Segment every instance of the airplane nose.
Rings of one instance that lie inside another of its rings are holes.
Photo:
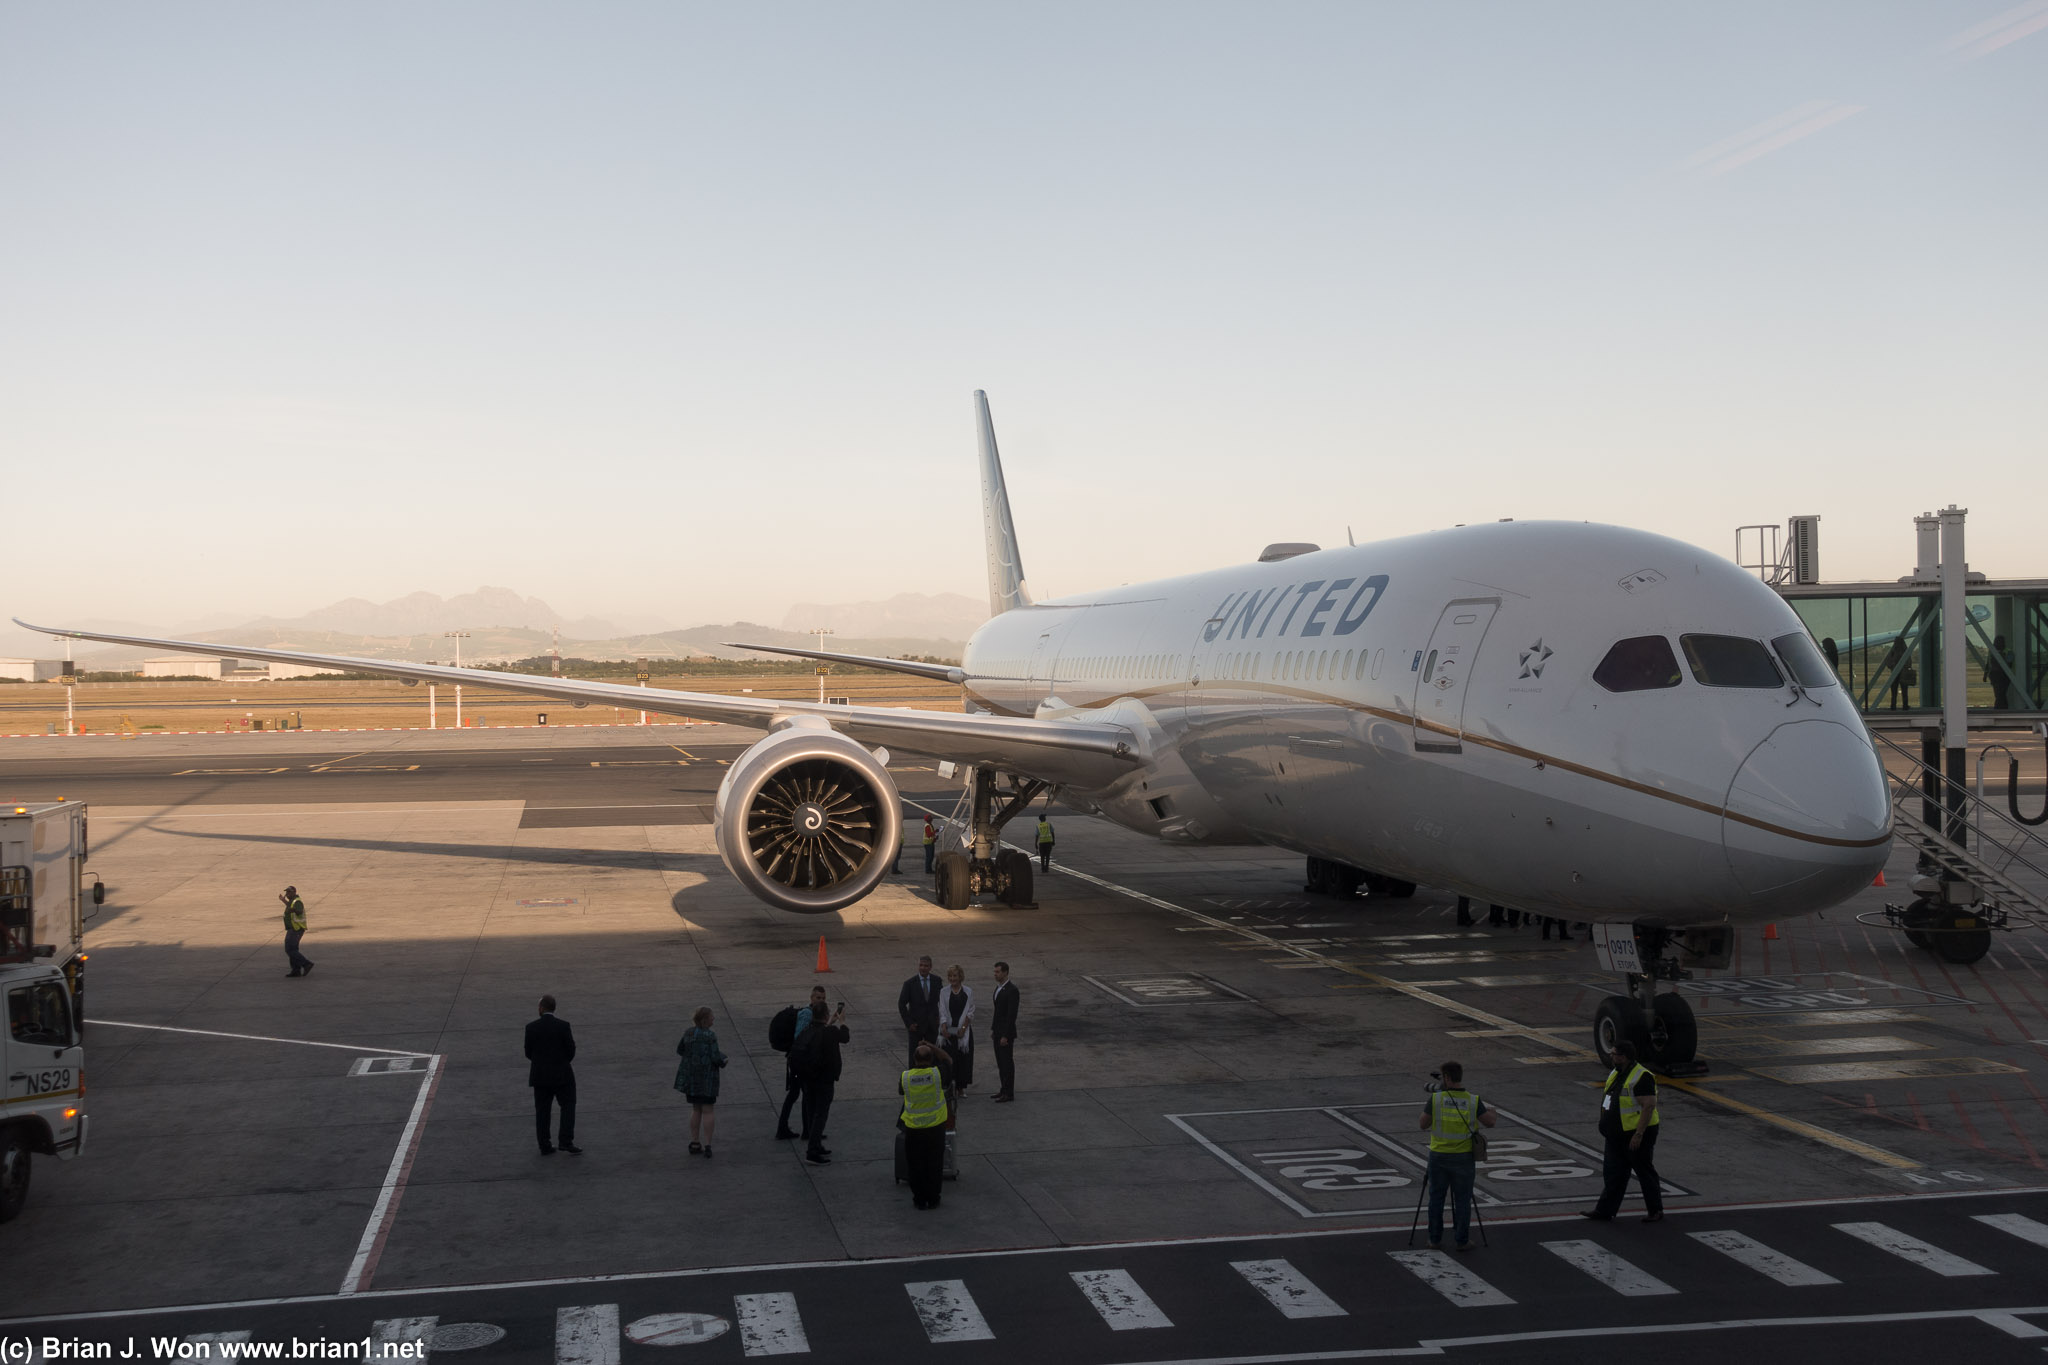
[[[1750,753],[1738,770],[1724,802],[1723,841],[1731,870],[1745,893],[1768,902],[1772,912],[1823,909],[1868,885],[1885,863],[1890,843],[1890,810],[1886,779],[1868,738],[1836,722],[1816,719],[1783,723]]]

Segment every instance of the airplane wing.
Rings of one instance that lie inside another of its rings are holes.
[[[707,694],[471,668],[317,654],[229,644],[129,636],[32,625],[16,618],[15,625],[53,636],[207,655],[315,665],[426,682],[497,688],[578,703],[596,703],[767,730],[788,717],[815,716],[859,742],[966,764],[990,763],[1007,771],[1057,784],[1097,788],[1114,782],[1141,763],[1139,740],[1126,728],[1113,723],[1023,718]]]
[[[741,642],[721,642],[725,647],[772,653],[898,672],[914,676],[957,684],[965,682],[971,675],[957,665],[937,664],[893,658]]]

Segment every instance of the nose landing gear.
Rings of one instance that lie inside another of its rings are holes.
[[[1726,967],[1731,959],[1733,934],[1725,927],[1676,931],[1658,925],[1595,925],[1595,945],[1604,967],[1624,973],[1628,994],[1606,996],[1595,1013],[1595,1046],[1601,1058],[1612,1060],[1615,1043],[1628,1041],[1643,1064],[1664,1075],[1681,1077],[1706,1074],[1709,1068],[1697,1060],[1698,1028],[1690,1003],[1675,991],[1657,992],[1659,980],[1675,984],[1692,976],[1689,966]]]

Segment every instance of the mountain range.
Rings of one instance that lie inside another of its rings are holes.
[[[790,608],[780,629],[746,622],[678,628],[647,615],[565,618],[543,601],[505,588],[487,586],[449,598],[419,591],[382,603],[351,597],[294,618],[264,616],[251,619],[221,612],[171,628],[108,620],[75,622],[80,628],[381,659],[450,660],[455,647],[443,631],[468,630],[462,645],[463,662],[496,662],[547,653],[558,631],[562,654],[592,659],[750,657],[723,644],[733,640],[792,646],[816,645],[807,629],[821,626],[835,633],[825,644],[838,651],[886,655],[914,654],[958,658],[966,638],[988,615],[978,602],[959,594],[900,594],[887,600],[833,604],[806,603]],[[9,627],[0,631],[0,655],[49,658],[61,651],[49,637]],[[78,646],[76,656],[87,669],[131,667],[147,652],[124,646]]]

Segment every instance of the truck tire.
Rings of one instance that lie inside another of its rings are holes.
[[[31,1152],[25,1132],[18,1126],[0,1131],[0,1223],[8,1222],[17,1216],[26,1203],[30,1182]]]

